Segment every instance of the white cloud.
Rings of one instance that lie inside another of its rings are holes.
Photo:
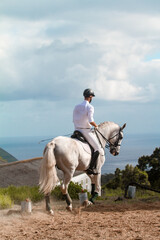
[[[85,9],[74,6],[75,10],[72,14],[69,10],[61,9],[65,14],[60,15],[56,14],[33,20],[33,18],[27,19],[19,15],[19,18],[1,17],[0,45],[1,79],[1,100],[28,99],[39,99],[39,98],[56,100],[64,96],[76,97],[76,88],[81,90],[87,86],[95,87],[95,91],[100,92],[99,96],[104,96],[103,91],[107,88],[107,93],[104,99],[126,101],[151,101],[158,98],[159,86],[159,75],[160,71],[158,60],[145,62],[145,56],[160,48],[159,42],[160,36],[159,32],[160,21],[160,17],[134,12],[130,13],[122,11],[104,9],[100,8],[96,12],[96,8],[92,7],[86,16],[88,9],[88,4]]]
[[[96,82],[97,94],[98,97],[104,99],[108,100],[127,101],[139,101],[143,100],[141,95],[142,89],[141,87],[136,87],[132,85],[126,81],[122,81],[110,80],[105,81],[105,79],[100,79],[100,80]]]
[[[98,1],[79,1],[71,0],[65,1],[53,0],[24,0],[0,1],[0,83],[1,119],[3,127],[3,135],[29,135],[50,134],[52,130],[68,132],[67,128],[72,126],[72,110],[75,103],[82,99],[82,92],[87,87],[92,87],[96,94],[95,104],[99,104],[98,113],[99,122],[107,119],[110,115],[114,117],[109,120],[120,120],[127,121],[129,129],[135,129],[135,121],[137,125],[137,131],[143,129],[143,115],[148,116],[148,108],[144,111],[149,105],[151,122],[156,125],[160,97],[160,85],[159,81],[160,71],[160,62],[157,53],[160,53],[160,1],[155,1],[137,0],[131,2],[127,0],[115,1],[102,0]],[[135,114],[136,110],[141,117],[141,125]],[[111,102],[106,105],[106,100]],[[152,133],[152,125],[149,129]],[[155,54],[157,59],[153,59]]]

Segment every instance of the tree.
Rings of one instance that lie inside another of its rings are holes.
[[[137,166],[135,167],[134,167],[131,165],[127,164],[124,171],[123,169],[122,172],[122,186],[125,187],[131,183],[137,183],[145,185],[150,185],[149,181],[148,180],[148,174],[144,171],[140,170]]]
[[[148,174],[144,171],[141,170],[137,167],[132,167],[134,166],[127,164],[129,165],[126,165],[124,170],[120,170],[118,167],[115,172],[115,177],[114,179],[109,181],[106,185],[107,188],[110,188],[115,189],[119,187],[123,189],[128,185],[131,183],[137,183],[150,186],[150,184],[148,180]]]
[[[103,185],[107,183],[115,177],[115,175],[111,173],[107,174],[102,174],[101,179],[101,185]]]
[[[148,156],[143,156],[139,158],[138,161],[138,165],[137,166],[140,170],[145,171],[149,170],[149,165],[150,157]]]
[[[138,163],[137,167],[141,170],[146,171],[148,175],[148,179],[150,182],[152,187],[158,189],[160,189],[160,148],[156,148],[153,152],[153,154],[149,156],[143,156],[138,159]]]
[[[118,189],[116,188],[121,187],[121,170],[118,168],[117,168],[114,175],[114,178],[109,181],[105,186],[108,188],[113,189]]]

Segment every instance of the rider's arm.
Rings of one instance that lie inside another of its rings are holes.
[[[98,126],[94,121],[93,115],[94,113],[94,107],[90,105],[90,106],[88,110],[88,118],[89,122],[93,127],[97,128]]]

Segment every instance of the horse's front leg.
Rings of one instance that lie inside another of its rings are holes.
[[[52,215],[54,215],[54,211],[52,209],[50,205],[50,194],[46,195],[45,194],[46,207],[46,211],[47,211]]]
[[[98,195],[98,192],[95,191],[95,183],[92,183],[91,186],[91,199],[90,197],[89,201],[94,204],[96,199],[97,199]]]
[[[91,188],[91,196],[90,200],[94,205],[96,198],[97,200],[97,198],[101,191],[101,181],[100,183],[101,179],[101,174],[97,174],[99,175],[93,176],[94,177],[90,180],[92,181]]]
[[[97,197],[98,197],[98,193],[96,192],[95,191],[95,183],[92,183],[91,186],[91,198],[88,200],[94,204]]]

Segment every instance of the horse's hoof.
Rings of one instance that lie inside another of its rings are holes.
[[[87,207],[93,204],[91,203],[93,202],[86,200],[85,200],[82,205],[82,206]]]
[[[67,210],[71,212],[72,210],[72,206],[70,205],[66,207]]]
[[[54,215],[54,211],[52,209],[50,210],[49,211],[50,215],[54,216],[52,215]]]
[[[93,199],[91,199],[88,201],[92,204],[96,204],[95,203]]]
[[[87,206],[93,205],[94,204],[90,201],[89,200]]]

